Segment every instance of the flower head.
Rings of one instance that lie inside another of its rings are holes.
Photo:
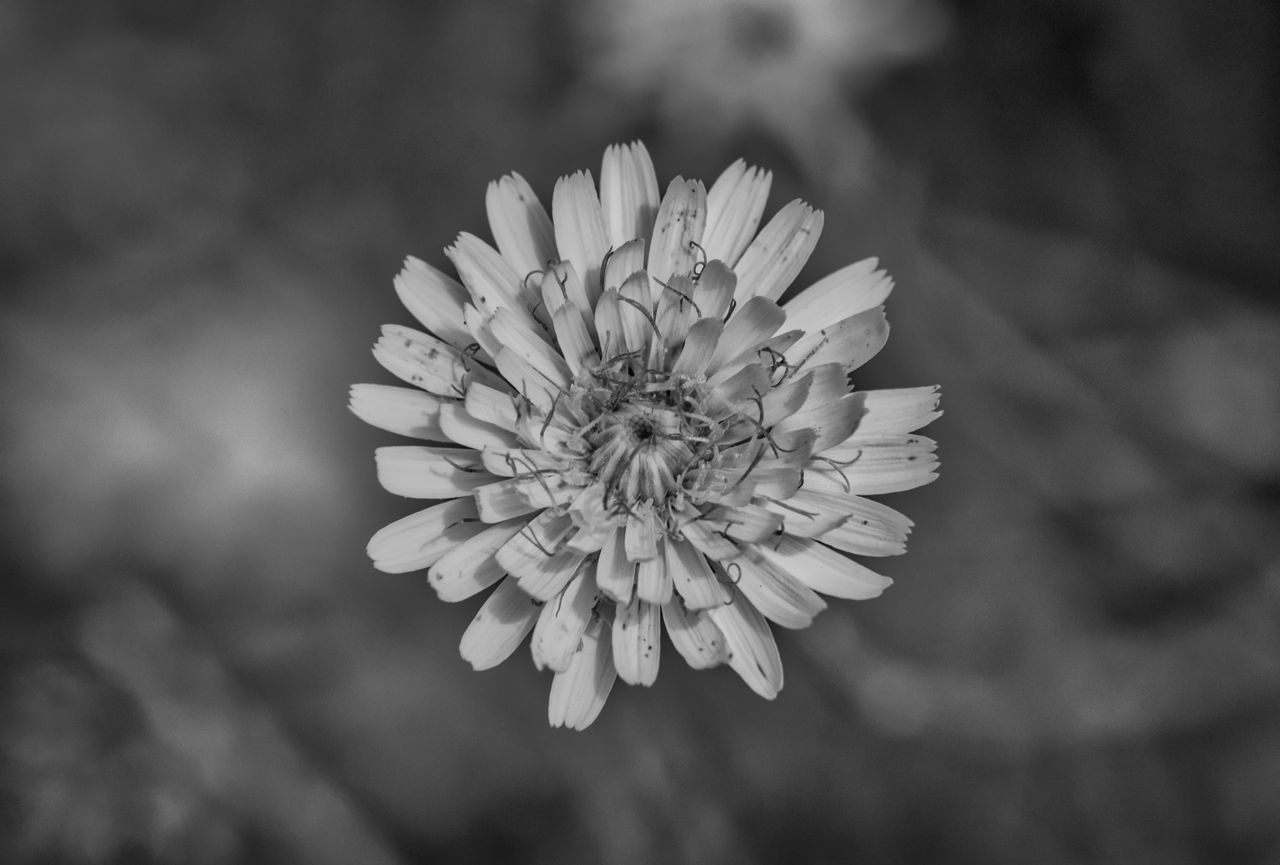
[[[852,391],[848,375],[883,347],[888,330],[881,305],[893,283],[872,259],[849,265],[778,305],[818,241],[823,215],[798,200],[785,206],[758,232],[772,175],[737,161],[711,186],[677,177],[661,197],[649,153],[638,143],[607,148],[598,191],[587,171],[560,178],[549,215],[519,174],[491,183],[485,203],[497,248],[465,232],[446,251],[462,282],[412,257],[394,283],[398,294],[427,332],[387,324],[373,351],[380,364],[413,387],[353,385],[350,408],[374,426],[437,444],[379,448],[377,477],[388,491],[413,498],[445,500],[379,530],[368,545],[375,567],[393,573],[429,568],[429,581],[444,601],[460,601],[496,585],[461,640],[461,655],[479,670],[506,659],[530,632],[534,664],[553,671],[550,723],[583,729],[597,717],[615,681],[648,685],[657,678],[663,625],[676,651],[695,669],[728,663],[755,692],[772,699],[783,685],[782,666],[769,624],[802,629],[826,606],[821,594],[860,600],[878,595],[891,582],[845,556],[901,554],[911,523],[904,515],[864,495],[910,489],[935,478],[934,442],[910,433],[938,417],[936,388]]]

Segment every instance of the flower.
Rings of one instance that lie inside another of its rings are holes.
[[[657,678],[663,625],[676,651],[695,669],[726,663],[757,693],[772,700],[783,686],[783,670],[770,624],[803,629],[826,604],[820,594],[853,599],[876,597],[891,582],[844,555],[884,556],[903,552],[911,520],[865,495],[911,489],[935,478],[934,441],[910,433],[937,417],[937,387],[852,391],[847,376],[884,346],[888,329],[882,304],[893,284],[872,258],[847,266],[778,305],[817,243],[824,216],[799,200],[785,206],[758,232],[772,176],[739,160],[711,185],[676,177],[662,197],[648,151],[635,143],[611,146],[604,155],[599,193],[588,171],[559,179],[549,216],[526,181],[515,173],[489,185],[486,206],[497,249],[465,232],[446,251],[462,281],[412,257],[394,282],[398,296],[428,332],[387,324],[373,350],[378,362],[413,388],[360,383],[351,389],[352,412],[373,426],[436,444],[382,447],[376,453],[378,479],[392,494],[443,501],[376,532],[367,549],[376,567],[391,574],[429,568],[429,581],[443,601],[461,601],[497,584],[461,639],[461,655],[479,670],[499,664],[530,634],[534,665],[554,670],[549,709],[550,724],[582,729],[597,717],[616,679],[647,686]]]

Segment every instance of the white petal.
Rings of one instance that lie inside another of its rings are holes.
[[[846,372],[854,370],[878,353],[887,341],[889,329],[882,306],[836,322],[816,332],[809,332],[784,353],[794,373],[829,363],[839,363]]]
[[[567,261],[552,262],[544,273],[541,286],[541,293],[544,305],[548,312],[552,314],[566,304],[576,307],[585,318],[590,319],[594,305],[599,295],[598,291],[589,298],[586,288],[578,271],[573,264]]]
[[[551,687],[548,714],[549,721],[552,727],[566,726],[572,729],[585,729],[597,718],[616,680],[616,672],[611,656],[611,642],[602,635],[603,624],[597,616],[591,622],[584,633],[581,647],[571,660],[567,670],[556,674]]]
[[[728,663],[752,690],[766,699],[774,699],[783,686],[783,670],[775,639],[765,619],[740,592],[734,591],[731,603],[705,611],[721,632],[730,655]]]
[[[463,403],[457,400],[448,402],[441,406],[439,417],[440,428],[448,440],[470,449],[479,450],[486,448],[518,448],[520,443],[513,433],[478,419],[470,414]]]
[[[893,281],[884,270],[876,270],[878,259],[868,258],[840,269],[800,292],[782,307],[787,316],[785,327],[807,331],[815,331],[832,322],[839,321],[883,304],[893,287]]]
[[[464,404],[467,412],[476,419],[513,433],[517,428],[518,413],[511,395],[508,391],[481,384],[472,384],[467,390]]]
[[[494,361],[498,370],[513,390],[531,403],[542,413],[550,413],[564,387],[551,380],[540,370],[531,365],[517,349],[504,346],[494,355]]]
[[[486,356],[492,359],[503,346],[493,337],[488,325],[490,313],[478,308],[473,304],[467,304],[464,308],[464,323],[472,337],[475,344],[479,345]]]
[[[357,384],[350,387],[349,408],[360,419],[380,429],[406,436],[433,441],[447,441],[446,437],[440,428],[439,415],[442,402],[441,398],[417,389],[375,384]]]
[[[545,605],[535,626],[531,640],[531,652],[537,669],[549,668],[558,672],[566,671],[574,654],[580,648],[583,634],[591,618],[597,595],[592,567],[579,567],[578,572],[569,583],[562,594],[552,602]]]
[[[609,246],[606,236],[601,207],[590,172],[582,171],[560,178],[554,189],[552,208],[556,240],[560,256],[571,263],[581,277],[588,298],[593,302],[600,294],[600,266]]]
[[[378,480],[388,492],[412,498],[429,499],[452,498],[468,494],[478,487],[498,479],[482,468],[479,453],[465,449],[421,446],[392,446],[375,449],[375,456]]]
[[[711,561],[726,560],[737,556],[739,551],[736,545],[717,531],[723,527],[724,523],[718,523],[714,526],[700,519],[695,519],[681,526],[681,534],[698,552]]]
[[[451,550],[456,545],[483,531],[474,502],[471,498],[458,498],[428,508],[395,521],[374,534],[367,546],[367,552],[375,567],[387,573],[404,573],[428,567]]]
[[[748,547],[741,557],[724,565],[726,572],[737,588],[765,617],[783,627],[794,629],[809,627],[813,617],[828,606],[815,592],[788,571],[777,566],[758,552],[756,547]],[[758,547],[768,547],[767,543]]]
[[[627,604],[618,606],[612,630],[612,642],[613,658],[619,677],[629,684],[649,686],[655,681],[659,670],[660,652],[660,619],[659,606],[636,597]]]
[[[655,335],[655,323],[652,317],[650,279],[647,273],[642,271],[633,274],[625,280],[618,290],[620,316],[622,323],[624,344],[628,352],[637,352],[642,359],[646,356],[649,346]]]
[[[556,258],[554,231],[550,217],[525,179],[518,174],[513,173],[489,184],[486,196],[486,211],[498,250],[513,266],[520,275],[543,269],[548,261]]]
[[[619,529],[605,538],[596,563],[596,582],[601,592],[618,603],[625,604],[631,599],[635,584],[636,566],[627,559],[623,537],[623,531]]]
[[[723,328],[721,321],[717,319],[701,319],[692,325],[679,356],[672,367],[672,372],[691,377],[701,375],[705,373],[716,350]]]
[[[819,491],[844,491],[867,495],[904,491],[929,483],[936,478],[937,457],[933,452],[937,445],[932,439],[916,435],[882,436],[853,435],[838,446],[825,451],[806,467],[806,486]]]
[[[704,555],[686,541],[678,539],[669,539],[665,545],[667,569],[672,578],[675,590],[679,593],[686,607],[695,610],[721,605],[729,600],[730,594],[726,587],[716,578]]]
[[[736,289],[737,275],[721,261],[712,259],[703,268],[693,291],[692,296],[699,317],[706,318],[724,319],[729,311]]]
[[[513,351],[531,366],[548,383],[557,388],[566,389],[572,377],[564,358],[542,338],[540,330],[532,329],[507,310],[500,310],[489,320],[489,327],[495,338],[508,350]]]
[[[428,574],[428,582],[436,591],[441,600],[450,603],[465,599],[494,584],[505,575],[505,571],[496,561],[495,552],[528,522],[523,519],[515,519],[492,525],[485,525],[482,531],[450,549],[432,565]]]
[[[651,560],[659,556],[658,541],[658,526],[654,510],[650,507],[637,507],[634,513],[627,517],[625,532],[625,549],[628,560],[633,561]]]
[[[707,193],[708,216],[703,242],[708,258],[721,260],[733,267],[754,237],[764,212],[772,178],[771,173],[756,167],[748,167],[743,160],[738,160],[721,174]]]
[[[745,251],[733,270],[739,275],[735,296],[740,304],[755,296],[762,296],[774,300],[778,299],[796,278],[815,247],[823,226],[823,215],[797,199],[787,205],[775,215]]]
[[[703,238],[707,205],[705,189],[700,181],[677,177],[670,184],[658,210],[649,254],[648,269],[655,279],[667,282],[674,274],[692,274],[697,263],[703,259],[703,254],[697,250]]]
[[[600,196],[609,243],[616,248],[635,238],[649,238],[659,203],[659,188],[653,164],[645,146],[638,141],[628,144],[612,145],[606,148],[601,171]]]
[[[394,279],[395,291],[405,307],[432,334],[460,349],[466,347],[472,340],[463,322],[463,309],[468,300],[468,294],[463,285],[425,262],[411,256],[406,258],[403,269]]]
[[[854,600],[864,600],[879,596],[893,581],[870,570],[860,564],[812,539],[784,537],[776,544],[764,544],[759,547],[760,553],[778,567],[789,572],[815,591],[835,597]]]
[[[877,556],[896,555],[905,552],[907,538],[912,524],[909,518],[883,503],[854,495],[832,492],[818,492],[803,488],[784,504],[825,516],[845,515],[846,519],[817,536],[826,544],[857,555]]]
[[[559,593],[572,577],[574,569],[585,555],[574,551],[561,549],[565,541],[576,529],[570,517],[546,510],[532,521],[497,551],[497,561],[511,574],[519,579],[526,592],[542,600],[549,600]]]
[[[631,275],[645,270],[645,261],[646,241],[642,238],[636,238],[616,247],[607,255],[603,277],[603,288],[608,289],[612,288],[617,289]]]
[[[592,337],[592,329],[578,308],[567,303],[553,314],[553,324],[558,344],[570,371],[575,377],[585,371],[593,368],[601,362]]]
[[[533,627],[542,605],[522,591],[514,579],[507,579],[502,581],[485,602],[463,635],[459,648],[461,656],[477,670],[491,669],[509,656]]]
[[[684,342],[691,326],[699,318],[698,307],[693,300],[696,285],[688,276],[676,275],[669,280],[658,285],[659,290],[655,318],[658,330],[662,335],[662,342],[668,350],[676,348]]]
[[[775,334],[785,319],[785,313],[771,300],[760,297],[753,297],[741,305],[725,326],[709,368],[714,374],[730,360],[747,353],[754,355],[759,346]]]
[[[635,596],[641,600],[662,605],[671,599],[673,592],[673,584],[672,575],[668,572],[664,555],[660,555],[654,558],[639,561],[636,568],[636,583]]]
[[[532,327],[533,321],[529,308],[533,301],[525,298],[524,278],[526,274],[517,273],[510,263],[485,242],[465,231],[458,236],[453,246],[446,248],[445,253],[454,264],[475,305],[489,315],[501,308],[506,308],[526,319]]]
[[[857,427],[863,411],[863,402],[852,393],[835,400],[816,404],[811,401],[801,410],[779,422],[773,429],[776,434],[805,430],[812,430],[815,436],[812,446],[812,452],[819,452],[845,441]]]
[[[724,636],[706,612],[688,611],[677,597],[673,599],[662,607],[664,623],[673,645],[692,669],[705,669],[713,667],[728,660],[729,653]]]
[[[440,396],[460,396],[467,370],[458,351],[450,345],[427,334],[400,325],[383,325],[381,336],[374,345],[373,352],[376,359],[384,368],[404,381]]]
[[[855,394],[863,401],[863,412],[855,435],[888,435],[912,432],[928,424],[942,414],[937,410],[940,398],[937,385],[912,388],[860,391]]]

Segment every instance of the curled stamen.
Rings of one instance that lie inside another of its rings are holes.
[[[482,348],[478,342],[472,342],[461,351],[460,358],[465,372],[470,372],[470,362]]]
[[[688,242],[689,247],[697,250],[701,255],[701,259],[695,263],[691,271],[691,280],[696,283],[702,274],[707,262],[707,254],[704,248],[699,244],[691,239]]]
[[[525,291],[530,293],[533,291],[529,286],[529,279],[536,275],[541,276],[545,276],[545,270],[535,269],[527,273],[522,280],[522,286]]]
[[[852,461],[844,462],[838,461],[828,457],[818,456],[814,456],[813,460],[827,463],[833,472],[838,475],[844,488],[846,493],[851,492],[851,484],[843,469],[854,462]],[[803,483],[803,474],[802,476],[802,485]]]
[[[740,563],[734,561],[724,564],[724,569],[732,584],[736,586],[741,582],[742,576],[742,569]],[[736,576],[731,572],[732,567],[737,569]]]
[[[723,320],[726,324],[735,311],[737,306],[737,302],[736,298],[732,298],[729,304]]]

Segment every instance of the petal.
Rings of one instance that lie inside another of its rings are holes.
[[[534,406],[544,415],[551,412],[564,388],[548,377],[543,371],[536,368],[523,356],[518,348],[503,346],[494,356],[495,365],[502,376],[514,391]]]
[[[564,672],[556,673],[551,687],[548,714],[550,724],[554,727],[564,726],[580,730],[590,725],[598,716],[616,680],[616,671],[611,656],[611,641],[603,637],[603,622],[596,616],[584,632],[581,647],[571,660],[568,668]]]
[[[659,670],[660,650],[660,606],[635,597],[626,605],[618,605],[612,629],[612,648],[613,658],[619,677],[629,684],[649,686],[655,681]]]
[[[506,308],[526,319],[532,327],[533,321],[529,308],[534,300],[525,298],[524,274],[518,273],[507,260],[488,244],[471,234],[462,231],[453,245],[445,249],[445,253],[454,264],[475,305],[488,315],[501,308]]]
[[[568,365],[558,352],[542,338],[540,330],[531,328],[507,310],[498,310],[489,321],[489,327],[495,338],[508,350],[514,352],[539,374],[543,380],[558,389],[567,388],[572,378]]]
[[[497,551],[497,561],[511,574],[520,579],[524,591],[542,600],[549,600],[559,593],[572,577],[574,570],[585,554],[560,548],[576,529],[568,516],[545,510]]]
[[[766,699],[774,699],[783,686],[783,671],[775,639],[764,618],[741,593],[735,590],[731,602],[705,612],[722,632],[729,654],[728,663],[752,690]]]
[[[706,192],[701,182],[677,177],[670,184],[658,210],[649,255],[648,270],[658,281],[668,281],[674,274],[692,274],[697,263],[704,260],[704,253],[699,251],[706,219]]]
[[[622,323],[624,344],[628,352],[636,352],[643,359],[656,332],[656,323],[652,315],[650,279],[647,273],[642,271],[633,274],[625,280],[618,290],[619,312]]]
[[[593,340],[592,331],[579,308],[567,303],[552,315],[553,324],[558,344],[571,373],[575,377],[599,364],[600,359]]]
[[[478,452],[455,448],[419,446],[391,446],[376,449],[375,456],[378,480],[388,492],[412,498],[429,499],[452,498],[468,494],[478,487],[498,479],[483,469]]]
[[[518,174],[513,173],[489,184],[486,196],[486,210],[490,226],[498,249],[520,275],[543,269],[547,262],[557,258],[553,225],[549,216],[526,180]]]
[[[846,372],[854,370],[877,354],[887,341],[889,328],[882,306],[834,323],[820,331],[808,333],[785,352],[785,358],[791,365],[793,373],[829,363],[839,363]]]
[[[473,384],[467,388],[464,404],[467,412],[475,419],[513,433],[517,428],[518,413],[511,395],[508,391],[481,384]]]
[[[662,607],[664,624],[673,645],[692,669],[706,669],[728,661],[729,653],[723,634],[706,612],[688,611],[678,598],[674,598]]]
[[[669,539],[665,545],[667,569],[672,578],[675,590],[683,600],[685,607],[694,610],[708,608],[726,603],[730,597],[728,589],[716,578],[705,556],[688,542],[680,539]]]
[[[756,167],[749,167],[740,158],[720,175],[707,194],[707,221],[702,244],[709,259],[719,259],[733,267],[750,243],[758,228],[765,208],[772,179],[771,173]]]
[[[448,552],[456,545],[472,537],[484,528],[479,521],[474,501],[469,498],[457,498],[425,509],[395,521],[375,533],[367,545],[367,552],[376,568],[387,573],[404,573],[428,567]]]
[[[440,428],[439,415],[442,402],[441,398],[417,389],[375,384],[357,384],[350,387],[349,408],[357,417],[373,426],[396,434],[433,441],[447,441],[446,437]]]
[[[741,557],[724,565],[725,571],[741,593],[768,619],[783,627],[795,629],[808,627],[816,614],[827,607],[826,603],[810,588],[790,573],[759,553],[755,547],[746,547]]]
[[[803,538],[784,537],[776,544],[759,545],[760,553],[780,569],[792,574],[813,590],[835,597],[854,600],[864,600],[879,596],[893,581],[872,571],[815,540]]]
[[[633,595],[636,578],[636,565],[627,559],[623,537],[623,531],[619,529],[607,536],[601,548],[596,564],[596,582],[602,594],[621,604],[627,604]]]
[[[706,264],[700,274],[692,295],[699,317],[708,318],[725,319],[728,313],[735,294],[737,279],[736,274],[721,261],[713,259]]]
[[[658,541],[658,525],[653,507],[637,507],[627,519],[624,537],[625,550],[628,560],[634,562],[654,559],[659,556]]]
[[[912,524],[909,518],[883,503],[849,494],[830,492],[819,492],[803,488],[784,504],[816,513],[821,517],[843,515],[847,518],[817,536],[825,543],[838,549],[859,555],[876,556],[897,555],[905,552],[907,538]]]
[[[785,319],[785,313],[771,300],[761,297],[753,297],[741,305],[725,326],[709,368],[714,373],[729,361],[744,354],[753,355],[760,346],[775,334]]]
[[[463,309],[470,297],[463,285],[420,259],[408,256],[402,270],[394,279],[395,290],[403,305],[432,334],[460,349],[468,345],[472,340],[463,320]]]
[[[537,669],[549,668],[558,672],[566,671],[573,656],[580,648],[583,635],[592,617],[597,592],[592,568],[580,566],[560,597],[544,606],[533,631],[531,642],[531,652]]]
[[[823,215],[797,199],[788,204],[774,216],[746,250],[734,268],[739,278],[735,295],[740,304],[755,296],[763,296],[772,300],[778,299],[796,278],[815,247],[823,226]]]
[[[847,394],[841,398],[823,403],[810,402],[801,410],[779,422],[772,431],[777,434],[806,430],[812,430],[814,437],[812,452],[819,452],[845,441],[857,427],[864,409],[863,402],[853,394]]]
[[[862,400],[863,410],[855,436],[909,433],[927,425],[942,414],[937,410],[940,398],[937,385],[912,388],[860,391],[854,395]]]
[[[601,170],[600,195],[607,237],[614,249],[635,238],[649,238],[659,203],[659,187],[652,161],[644,145],[638,141],[628,144],[610,145],[605,151]]]
[[[780,530],[782,522],[780,517],[763,507],[754,504],[738,507],[719,506],[708,512],[699,522],[705,524],[711,529],[722,533],[734,540],[756,543],[765,540]]]
[[[693,324],[689,331],[679,356],[671,368],[673,373],[693,377],[705,374],[718,345],[723,328],[721,321],[717,319],[701,319]]]
[[[660,555],[654,558],[639,561],[636,568],[636,583],[635,596],[641,600],[662,605],[671,599],[673,592],[672,576],[667,569],[664,555]]]
[[[782,307],[787,316],[785,327],[789,329],[799,329],[807,332],[819,330],[828,323],[845,319],[881,305],[892,290],[893,281],[885,271],[876,269],[878,259],[868,258],[840,269],[800,292]]]
[[[467,371],[458,351],[448,344],[430,335],[399,325],[385,325],[373,349],[374,356],[383,367],[403,381],[440,396],[459,396]]]
[[[643,238],[636,238],[614,248],[606,257],[603,276],[603,289],[618,288],[626,278],[645,269],[645,255],[646,243]]]
[[[731,559],[738,554],[737,545],[720,533],[724,524],[720,523],[713,525],[700,519],[695,519],[681,526],[681,534],[703,556],[712,561]]]
[[[676,275],[668,281],[658,284],[659,291],[655,316],[658,331],[662,336],[662,342],[668,350],[673,349],[683,343],[691,326],[699,318],[698,307],[693,300],[696,285],[688,276]]]
[[[936,479],[937,456],[933,453],[937,445],[931,438],[910,435],[892,436],[870,436],[854,435],[838,446],[825,451],[806,466],[806,485],[815,490],[854,492],[863,495],[890,493],[916,488]]]
[[[571,263],[582,279],[588,299],[593,302],[600,294],[601,264],[609,248],[600,203],[590,172],[581,171],[574,174],[560,178],[554,189],[552,205],[556,242],[561,257]]]
[[[586,288],[578,270],[568,260],[550,263],[544,273],[541,285],[541,296],[546,309],[552,314],[566,304],[576,307],[583,316],[589,319],[598,296],[598,292],[592,297],[588,297]]]
[[[495,552],[528,522],[523,519],[514,519],[492,525],[485,525],[482,531],[454,546],[432,565],[428,574],[428,581],[442,601],[451,603],[465,599],[494,584],[505,575],[505,571],[496,561]]]
[[[492,668],[510,656],[534,625],[542,605],[521,590],[514,579],[505,579],[488,597],[463,635],[459,648],[461,656],[477,670]]]
[[[478,419],[469,413],[463,403],[455,400],[446,402],[440,409],[439,421],[441,430],[448,440],[470,449],[479,450],[486,448],[518,448],[520,443],[513,433]]]

